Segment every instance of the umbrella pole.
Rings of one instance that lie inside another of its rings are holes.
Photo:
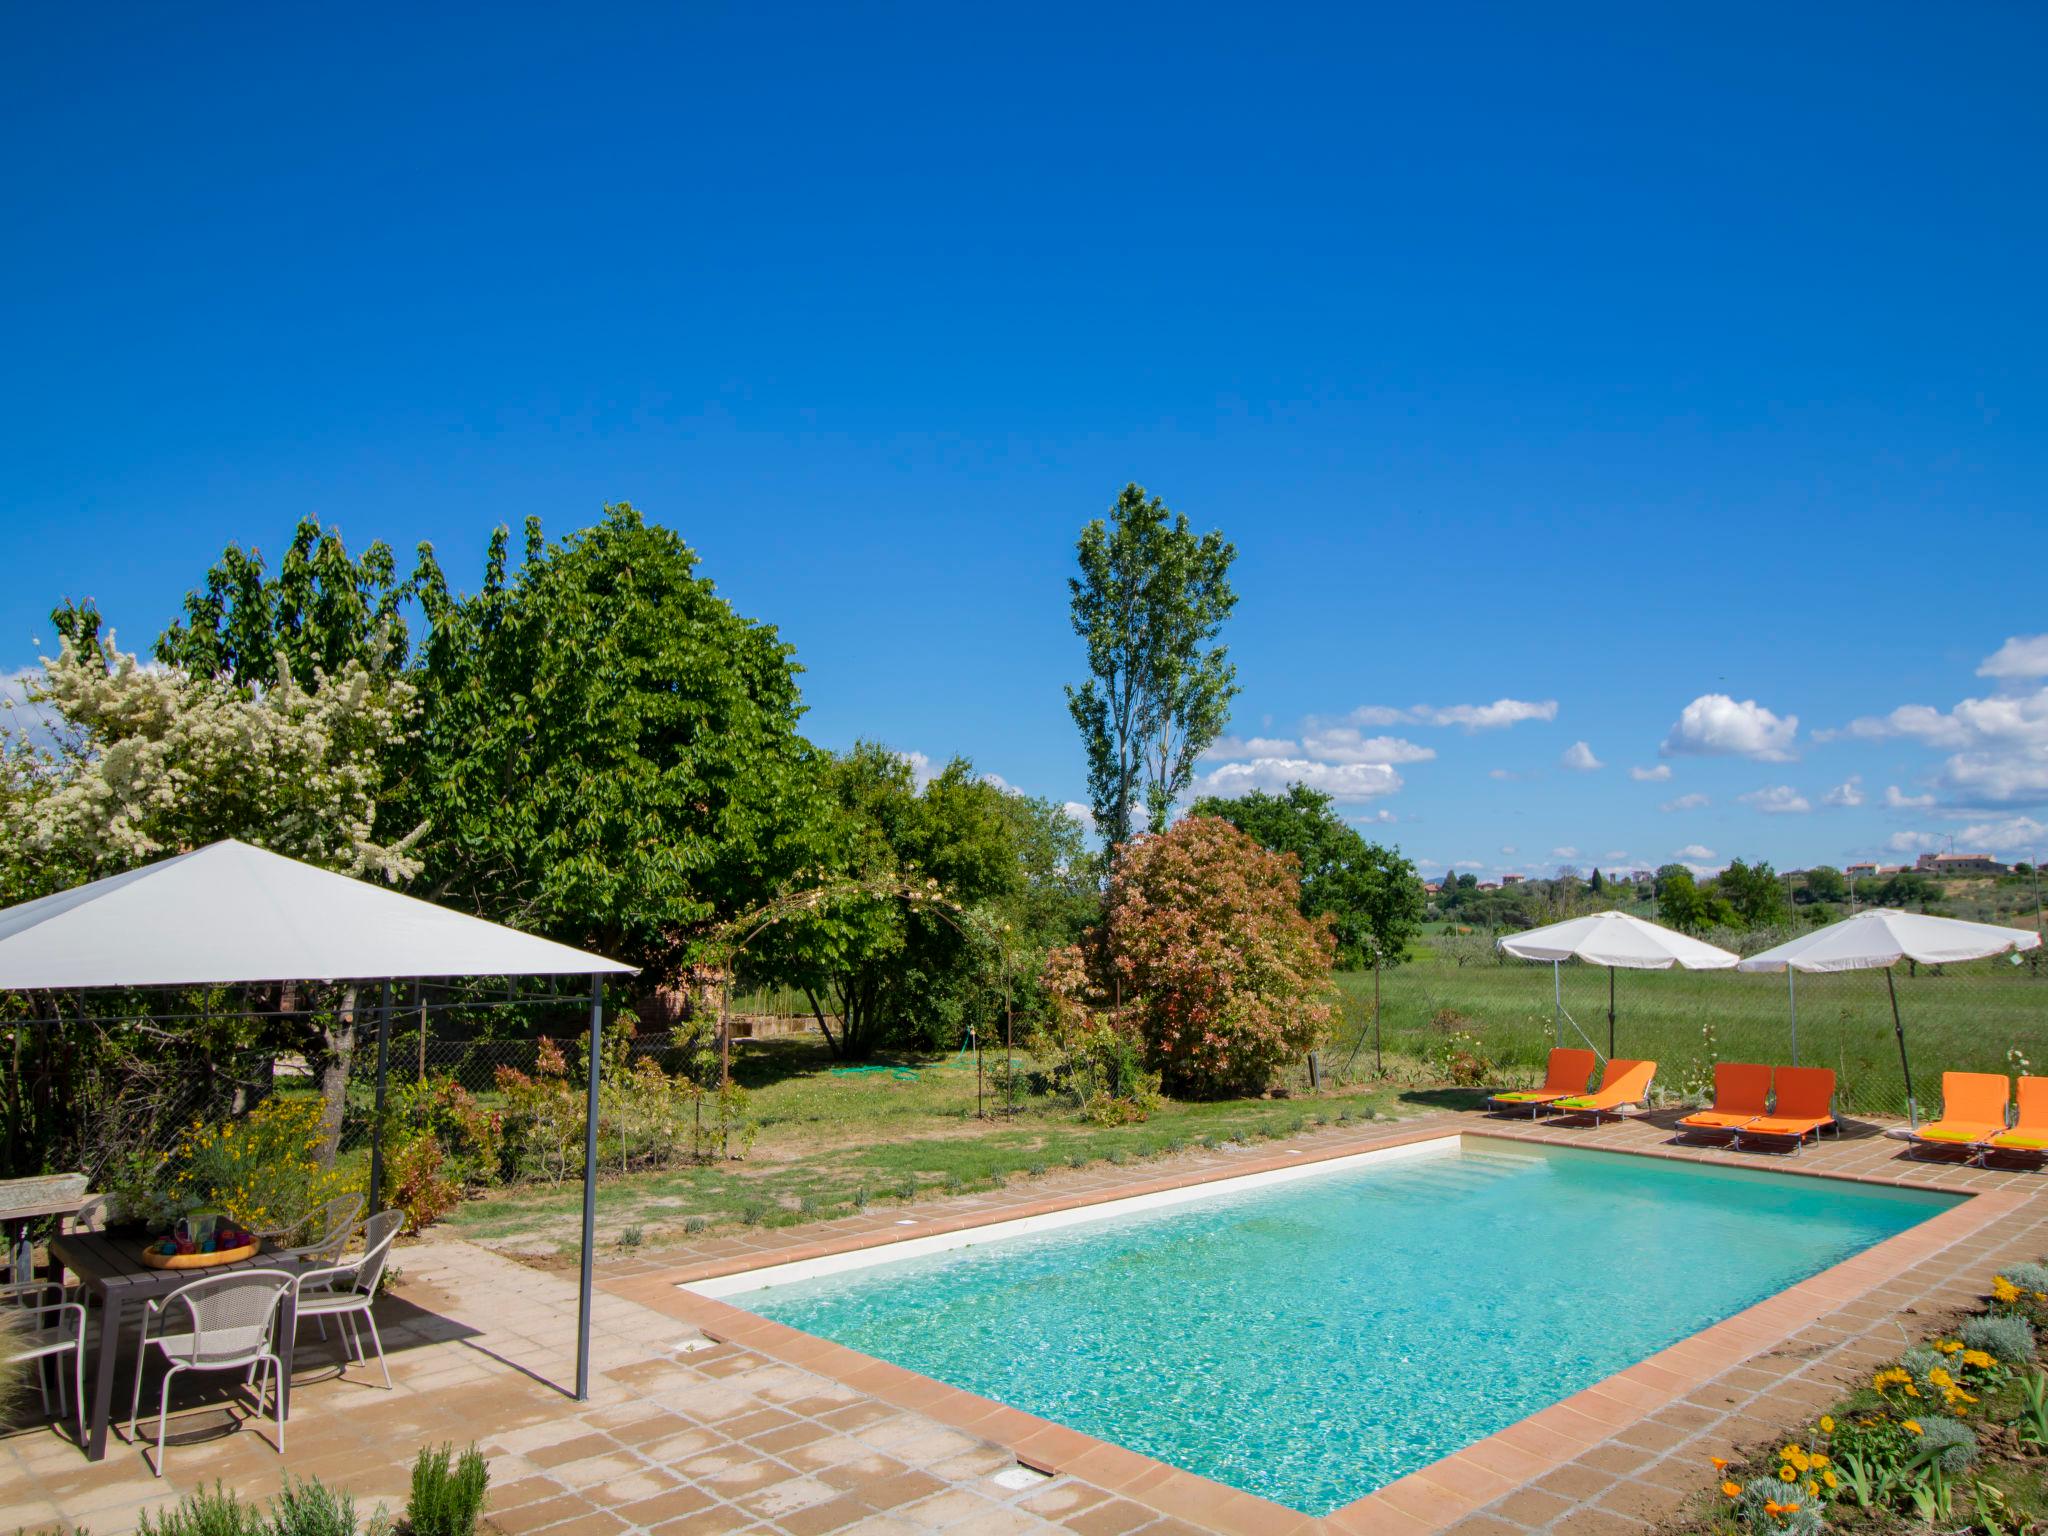
[[[1899,1051],[1908,1104],[1910,1124],[1917,1129],[1917,1107],[1910,1072],[1892,969],[1888,966],[1885,972]]]
[[[1560,963],[1553,960],[1554,992],[1554,1014],[1553,1018],[1554,1042],[1559,1048],[1562,1044],[1562,1031],[1561,976]]]
[[[1616,1019],[1615,996],[1615,968],[1609,965],[1610,983],[1610,994],[1608,1015],[1609,1029],[1609,1058],[1612,1059],[1615,1053],[1615,1023]]]
[[[1790,1009],[1791,1054],[1793,1066],[1798,1064],[1796,993],[1796,971],[1789,963],[1785,968],[1788,979],[1788,997]]]

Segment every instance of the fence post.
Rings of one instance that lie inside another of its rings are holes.
[[[392,1005],[392,982],[387,978],[382,985],[379,1009],[375,1070],[375,1088],[372,1132],[369,1209],[373,1216],[383,1209],[382,1193],[384,1164],[383,1146],[388,1068],[389,1033]]]

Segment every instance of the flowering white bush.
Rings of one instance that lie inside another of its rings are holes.
[[[299,686],[282,663],[277,684],[259,691],[140,662],[107,639],[80,649],[68,642],[30,686],[30,697],[61,715],[49,791],[28,804],[26,838],[40,852],[99,875],[230,836],[325,867],[402,882],[420,867],[408,850],[418,831],[387,845],[374,837],[384,752],[403,738],[416,693],[403,679],[375,675],[353,660],[335,677],[318,674],[311,689]]]

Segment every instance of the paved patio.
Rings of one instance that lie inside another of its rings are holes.
[[[119,1442],[97,1467],[45,1426],[0,1438],[0,1527],[85,1524],[103,1535],[133,1528],[141,1512],[217,1479],[254,1497],[273,1491],[283,1469],[352,1487],[366,1505],[401,1506],[411,1457],[423,1443],[478,1441],[493,1458],[492,1521],[509,1536],[762,1531],[797,1536],[1076,1531],[1091,1536],[1194,1531],[1478,1536],[1645,1531],[1707,1485],[1707,1456],[1774,1438],[1950,1309],[1972,1305],[1995,1264],[2048,1252],[2048,1177],[1903,1161],[1899,1143],[1863,1133],[1785,1161],[1674,1147],[1667,1123],[1637,1122],[1581,1131],[1438,1113],[1412,1120],[1326,1129],[1288,1141],[1017,1181],[1005,1191],[880,1210],[847,1220],[705,1240],[681,1250],[613,1258],[601,1264],[592,1402],[575,1405],[552,1384],[571,1379],[574,1277],[528,1268],[465,1243],[436,1237],[400,1251],[400,1281],[380,1308],[396,1391],[359,1366],[337,1377],[331,1352],[307,1334],[284,1460],[255,1425],[173,1448],[167,1478],[153,1479],[135,1447]],[[680,1279],[1360,1150],[1451,1131],[1497,1134],[1977,1192],[1983,1196],[1554,1408],[1318,1521],[677,1290]]]

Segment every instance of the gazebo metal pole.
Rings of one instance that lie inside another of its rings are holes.
[[[1614,1056],[1616,1048],[1615,1037],[1616,1010],[1615,1005],[1615,966],[1609,965],[1610,993],[1608,1016],[1609,1028],[1609,1054],[1610,1059]]]
[[[1788,998],[1790,1010],[1790,1042],[1792,1065],[1797,1066],[1799,1061],[1797,1039],[1796,978],[1796,969],[1788,963],[1786,970],[1788,981]]]
[[[591,978],[588,1048],[585,1155],[581,1235],[575,1400],[588,1401],[595,1228],[602,1015],[602,976],[594,973]]]
[[[371,1149],[369,1210],[374,1215],[383,1210],[384,1132],[388,1070],[388,1052],[392,1002],[392,982],[387,978],[382,985],[378,1018],[375,1070],[375,1089]]]
[[[1553,960],[1554,991],[1554,1013],[1553,1018],[1554,1044],[1561,1047],[1562,1040],[1561,966],[1559,961]]]
[[[1892,967],[1886,967],[1885,972],[1905,1086],[1909,1112],[1909,1123],[1917,1129],[1917,1106],[1912,1083],[1902,1023],[1900,1018]]]

